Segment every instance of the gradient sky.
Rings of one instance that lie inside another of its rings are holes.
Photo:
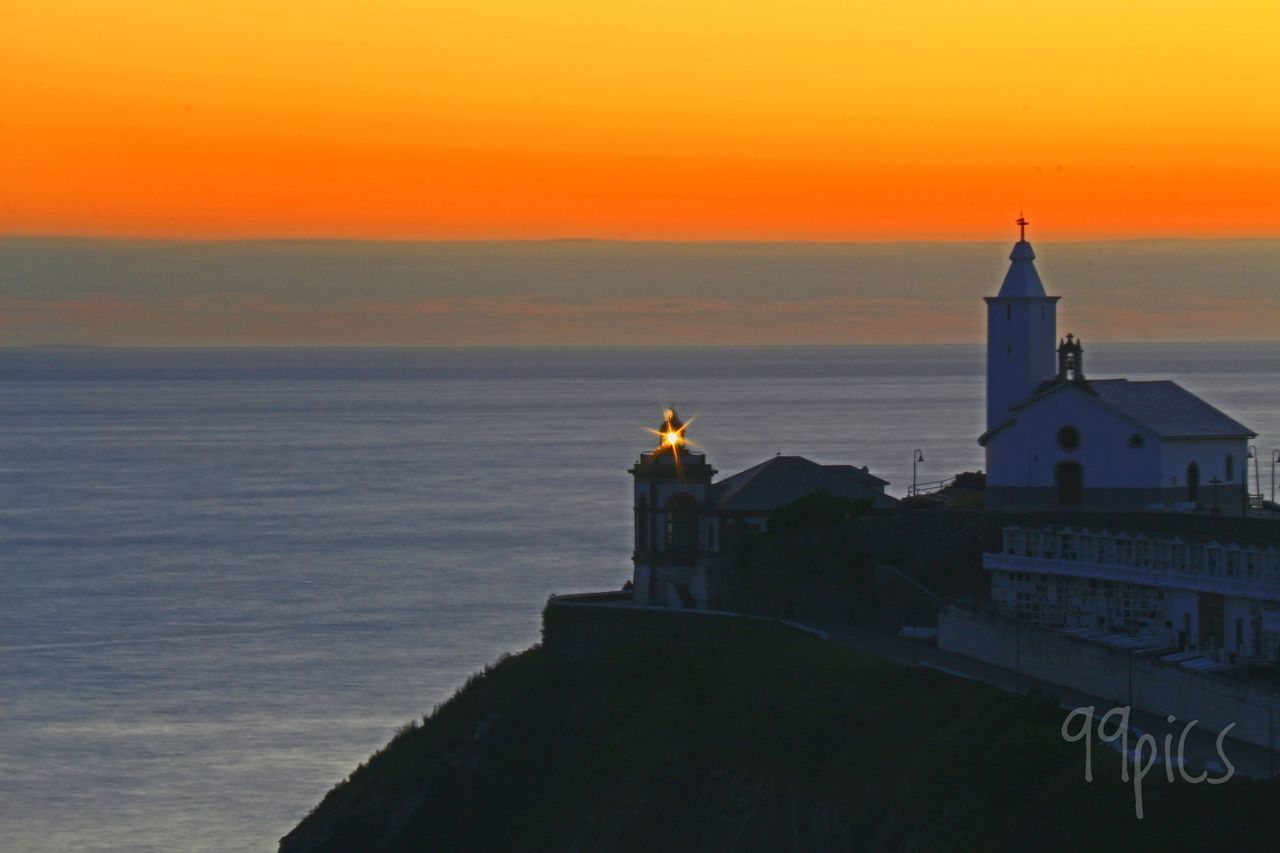
[[[1041,240],[1280,235],[1280,3],[1270,0],[1199,3],[1139,0],[921,0],[911,3],[791,0],[612,3],[605,0],[364,0],[356,2],[112,0],[0,1],[0,233],[209,238],[280,236],[414,239],[607,238],[682,240],[1006,240],[1022,206]]]

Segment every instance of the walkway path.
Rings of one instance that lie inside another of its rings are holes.
[[[797,623],[824,633],[830,641],[855,650],[898,663],[929,668],[957,677],[982,682],[1009,692],[1024,693],[1036,689],[1055,698],[1067,710],[1091,705],[1095,707],[1095,723],[1107,711],[1119,704],[1116,700],[1094,697],[939,649],[931,642],[901,638],[868,628],[810,622]],[[1274,764],[1266,749],[1231,739],[1229,735],[1224,742],[1223,749],[1238,774],[1254,778],[1267,778],[1280,768],[1280,755],[1274,756]],[[1215,778],[1224,771],[1216,747],[1216,733],[1196,726],[1187,737],[1185,756],[1189,772],[1196,773],[1208,760],[1212,762],[1210,775]],[[1164,734],[1173,734],[1174,750],[1187,720],[1177,720],[1170,725],[1165,718],[1134,711],[1130,716],[1131,725],[1142,732],[1148,732],[1156,738],[1159,756],[1164,754]],[[1138,734],[1130,738],[1130,750]]]

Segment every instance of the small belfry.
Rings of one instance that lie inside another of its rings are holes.
[[[1058,349],[1058,376],[1059,380],[1081,383],[1086,382],[1083,370],[1083,352],[1082,341],[1069,332],[1060,342]]]

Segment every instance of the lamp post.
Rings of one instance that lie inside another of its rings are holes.
[[[1272,451],[1271,468],[1271,495],[1272,511],[1274,514],[1277,510],[1276,497],[1275,478],[1277,462],[1280,462],[1280,449]]]
[[[1258,474],[1258,454],[1254,445],[1248,445],[1246,462],[1245,462],[1243,474],[1244,488],[1244,506],[1242,510],[1242,517],[1247,517],[1252,495],[1251,494],[1248,483],[1248,470],[1247,460],[1252,459],[1255,463],[1255,483],[1260,492],[1261,488],[1260,481]]]
[[[921,449],[916,449],[913,453],[913,476],[911,493],[914,497],[918,492],[917,477],[917,463],[924,461],[924,459]]]

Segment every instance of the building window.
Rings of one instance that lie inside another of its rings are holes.
[[[1024,541],[1024,549],[1023,556],[1031,558],[1039,558],[1041,549],[1041,533],[1038,531],[1026,531]]]
[[[716,525],[713,523],[707,527],[707,538],[709,550],[716,550]]]
[[[1006,307],[1006,321],[1012,321],[1012,310],[1011,305],[1007,304]]]
[[[647,498],[642,494],[637,502],[635,526],[636,530],[636,550],[642,552],[649,550],[649,516]]]
[[[1131,449],[1141,449],[1145,447],[1145,442],[1141,434],[1135,433],[1129,437],[1128,446]]]
[[[1227,454],[1225,461],[1225,478],[1228,482],[1234,479],[1234,460],[1232,454]]]
[[[1198,464],[1194,461],[1188,464],[1186,475],[1187,500],[1192,503],[1198,502],[1198,495],[1200,472]]]
[[[1061,428],[1057,434],[1057,442],[1060,448],[1067,452],[1073,452],[1080,446],[1080,432],[1073,426],[1068,425]]]
[[[672,497],[666,504],[666,551],[691,552],[697,549],[697,504],[691,496],[685,493],[680,493]]]
[[[1223,553],[1220,548],[1210,547],[1206,551],[1209,575],[1213,577],[1221,577],[1223,573]]]

